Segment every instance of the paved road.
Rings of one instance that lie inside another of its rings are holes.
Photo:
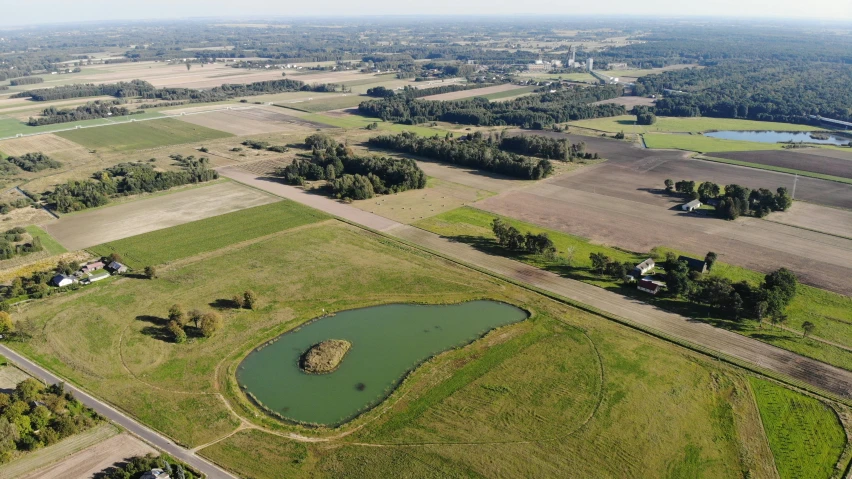
[[[236,479],[236,477],[167,438],[141,424],[135,420],[105,403],[70,384],[66,383],[65,387],[66,391],[71,391],[82,403],[91,408],[145,441],[202,472],[210,479]],[[63,382],[63,380],[3,345],[0,345],[0,353],[31,375],[49,384]]]
[[[688,342],[716,351],[774,372],[786,375],[844,398],[852,399],[852,372],[841,369],[708,324],[665,311],[648,304],[597,287],[573,280],[503,257],[486,254],[466,244],[455,242],[426,231],[402,224],[324,197],[303,192],[298,188],[259,178],[255,175],[236,168],[219,169],[222,175],[286,198],[304,202],[308,205],[350,221],[377,229],[453,258],[596,308],[631,322]]]

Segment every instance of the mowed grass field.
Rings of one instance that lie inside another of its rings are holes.
[[[821,129],[813,126],[806,125],[736,119],[701,117],[658,117],[656,123],[652,125],[635,125],[636,118],[633,114],[613,117],[574,121],[569,123],[569,125],[609,132],[641,133],[668,132],[696,133],[717,130],[735,130],[758,131],[765,130],[788,131],[812,131]]]
[[[287,200],[221,215],[96,246],[89,249],[96,255],[107,256],[113,253],[119,253],[126,264],[132,268],[139,269],[149,265],[159,265],[225,247],[232,244],[256,238],[329,218],[324,213]]]
[[[78,126],[83,127],[103,125],[109,125],[118,122],[130,121],[132,119],[138,120],[163,117],[163,115],[154,111],[147,111],[141,114],[124,117],[116,117],[112,119],[106,119],[104,118],[57,124],[36,126],[30,126],[16,118],[6,117],[0,116],[0,138],[12,137],[20,134],[25,135],[35,133],[57,132],[63,130],[68,130],[76,128]]]
[[[67,250],[45,231],[39,227],[34,225],[30,225],[25,228],[30,235],[34,238],[39,238],[41,241],[44,248],[49,254],[54,255],[65,253]]]
[[[794,479],[801,478],[824,479],[836,477],[835,464],[846,446],[847,441],[846,434],[835,412],[829,407],[817,399],[792,391],[769,381],[753,378],[749,379],[760,410],[762,420],[775,460],[780,479]]]
[[[127,151],[147,149],[229,137],[233,135],[228,133],[184,122],[175,119],[168,118],[150,121],[126,123],[101,127],[58,132],[57,135],[91,149],[117,151]]]
[[[590,253],[602,253],[617,261],[637,264],[650,256],[652,252],[638,253],[592,243],[583,238],[544,228],[470,207],[464,207],[415,222],[413,225],[440,235],[475,245],[476,247],[495,254],[506,255],[506,251],[496,244],[491,227],[493,219],[499,217],[516,227],[523,233],[547,233],[555,245],[562,259],[549,261],[539,256],[508,253],[519,260],[564,276],[637,298],[669,310],[705,321],[848,370],[852,370],[852,352],[818,341],[813,336],[827,339],[852,349],[852,298],[839,294],[800,284],[796,296],[787,310],[788,320],[786,324],[793,332],[767,326],[748,319],[736,323],[722,319],[711,309],[697,306],[682,300],[662,296],[652,297],[636,290],[634,286],[625,286],[618,280],[599,275],[591,269]],[[745,280],[758,286],[765,276],[757,272],[717,261],[710,273],[737,282]],[[811,337],[805,339],[800,332],[805,321],[809,321],[816,326]],[[695,258],[702,255],[687,254]]]

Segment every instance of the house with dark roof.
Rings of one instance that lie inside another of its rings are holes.
[[[128,271],[128,267],[116,261],[112,261],[106,268],[114,274],[122,274]]]
[[[707,271],[707,265],[705,261],[684,256],[678,256],[678,262],[682,261],[686,262],[688,266],[690,271],[694,271],[702,274]]]

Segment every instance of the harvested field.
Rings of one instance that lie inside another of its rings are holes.
[[[417,161],[418,165],[428,176],[477,189],[497,193],[533,183],[531,181],[519,180],[492,173],[428,161]]]
[[[31,376],[14,366],[6,364],[8,365],[0,366],[0,392],[8,394],[14,390],[18,383],[30,378]]]
[[[794,202],[791,208],[784,212],[775,212],[765,218],[770,221],[822,232],[852,239],[852,211],[833,208],[802,202]]]
[[[11,462],[0,467],[0,479],[20,479],[24,477],[31,479],[50,477],[87,477],[84,475],[74,474],[74,469],[67,470],[68,474],[57,476],[57,472],[61,473],[62,469],[56,470],[56,467],[65,464],[65,458],[72,459],[68,456],[92,447],[98,447],[110,438],[114,436],[120,432],[112,425],[108,423],[102,423],[83,432],[69,437],[53,445],[29,453],[17,460]],[[66,465],[71,468],[85,466],[86,462],[78,463],[71,462]],[[38,469],[46,465],[53,465],[46,469]],[[116,449],[116,453],[122,454],[122,449]],[[85,472],[88,468],[76,472]],[[52,476],[48,471],[54,471]],[[92,474],[100,471],[94,470]],[[89,466],[95,465],[90,462]]]
[[[194,125],[169,118],[148,121],[125,123],[94,128],[87,128],[58,132],[57,135],[91,149],[103,149],[115,151],[125,151],[146,149],[228,137],[229,133]]]
[[[385,195],[370,199],[353,202],[353,206],[402,223],[407,224],[470,204],[490,196],[490,192],[435,178],[430,178],[426,188],[421,190],[412,190],[391,195]]]
[[[109,207],[74,214],[44,225],[44,229],[54,237],[68,250],[77,250],[103,243],[231,212],[278,201],[279,199],[253,189],[231,182],[217,184],[140,200]]]
[[[717,253],[721,261],[766,273],[784,266],[793,270],[802,282],[847,295],[852,294],[852,284],[847,280],[852,273],[852,240],[845,239],[752,218],[728,222],[712,217],[683,213],[679,208],[671,209],[573,189],[561,185],[557,178],[520,191],[513,191],[478,202],[477,208],[589,239],[595,242],[634,251],[648,251],[657,246],[666,246],[700,256],[711,250]],[[578,179],[585,175],[580,174],[569,178]]]
[[[267,133],[305,131],[314,130],[318,128],[330,128],[330,126],[315,122],[305,120],[283,113],[285,110],[278,108],[274,110],[270,107],[249,107],[249,108],[200,113],[177,117],[182,121],[196,125],[237,135],[251,135]]]
[[[34,152],[42,152],[47,154],[51,154],[58,151],[81,150],[83,154],[86,150],[79,145],[67,139],[58,136],[54,134],[46,134],[34,136],[17,138],[0,141],[0,152],[8,156],[14,156]]]
[[[838,158],[824,155],[812,154],[815,149],[806,149],[808,150],[762,151],[720,152],[711,154],[710,156],[763,165],[810,172],[852,179],[852,157],[847,153],[847,159]]]
[[[573,142],[584,141],[588,151],[597,152],[609,161],[593,167],[581,169],[575,173],[556,180],[560,186],[617,197],[650,204],[673,206],[681,199],[660,195],[665,179],[681,180],[710,181],[723,185],[735,183],[753,188],[766,188],[773,191],[781,185],[793,191],[794,175],[689,158],[689,153],[683,151],[646,149],[627,142],[593,137],[550,132],[535,132],[546,136],[567,138]],[[796,199],[828,206],[852,209],[852,185],[812,178],[800,177],[796,189]]]
[[[493,86],[446,93],[422,97],[425,100],[439,100],[443,101],[448,100],[455,100],[481,96],[485,96],[490,94],[508,92],[515,90],[522,90],[528,87],[511,84],[502,84]]]
[[[623,96],[616,98],[595,102],[592,104],[615,104],[622,105],[629,110],[636,106],[653,106],[655,102],[655,99],[638,96]]]
[[[805,149],[800,149],[797,151],[811,155],[823,156],[824,157],[852,160],[852,148],[835,149],[823,148],[809,148]]]
[[[133,436],[123,433],[91,446],[70,456],[51,466],[46,467],[21,477],[20,479],[62,479],[70,477],[79,478],[94,478],[96,473],[101,472],[113,465],[124,461],[134,456],[140,456],[150,453],[158,453],[152,447]]]

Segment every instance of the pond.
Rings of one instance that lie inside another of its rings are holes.
[[[852,141],[852,138],[830,133],[819,133],[819,138],[813,138],[811,132],[760,131],[718,131],[705,133],[704,136],[728,140],[740,140],[767,143],[790,142],[796,143],[800,142],[820,144],[841,145],[846,145]],[[823,138],[824,134],[828,138]]]
[[[347,421],[384,400],[410,371],[425,360],[444,351],[470,343],[494,328],[522,321],[528,317],[527,312],[511,305],[493,301],[472,301],[455,305],[422,305],[394,304],[340,312],[333,316],[320,318],[278,337],[276,341],[249,354],[237,370],[237,380],[242,387],[269,409],[297,422],[336,425]],[[341,339],[351,342],[351,348],[333,373],[319,375],[307,374],[299,368],[299,357],[313,345],[329,339]]]

